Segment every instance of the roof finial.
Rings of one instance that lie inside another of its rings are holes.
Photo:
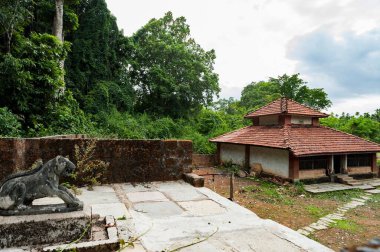
[[[281,112],[283,113],[287,113],[288,109],[287,99],[286,97],[282,97],[281,100],[281,105],[280,103],[281,108]]]

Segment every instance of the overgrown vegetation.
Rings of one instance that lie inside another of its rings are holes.
[[[358,224],[353,221],[349,220],[336,220],[336,222],[332,224],[332,227],[343,230],[353,233],[358,232],[361,228]]]
[[[76,163],[76,169],[71,176],[75,183],[75,185],[83,186],[87,186],[88,190],[93,190],[93,187],[100,184],[104,181],[107,170],[109,166],[109,163],[98,159],[94,159],[93,155],[95,151],[97,140],[93,139],[87,142],[83,142],[79,145],[75,145],[75,154],[74,158]]]
[[[117,26],[116,19],[107,8],[105,0],[92,0],[86,1],[70,0],[64,1],[63,29],[64,42],[51,31],[56,7],[54,1],[6,0],[0,2],[0,106],[0,136],[40,136],[57,134],[85,133],[93,136],[150,139],[180,138],[193,140],[194,152],[206,154],[215,152],[215,145],[210,143],[208,139],[245,126],[252,122],[242,119],[246,113],[280,97],[285,96],[318,109],[330,107],[331,102],[323,89],[309,87],[299,74],[289,75],[285,74],[249,84],[244,89],[239,100],[233,98],[214,100],[219,92],[218,74],[214,70],[215,50],[205,50],[192,38],[190,28],[184,17],[176,17],[170,11],[160,18],[153,19],[130,36],[124,36]],[[322,124],[360,136],[370,140],[380,142],[380,109],[373,114],[333,116],[322,120]]]

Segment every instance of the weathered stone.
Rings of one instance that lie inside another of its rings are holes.
[[[24,215],[44,213],[55,212],[63,212],[79,210],[83,209],[83,203],[76,198],[70,191],[59,183],[59,176],[67,176],[75,170],[75,165],[66,158],[59,156],[45,163],[44,164],[40,163],[38,167],[30,171],[28,171],[11,175],[4,180],[0,186],[0,215]],[[63,207],[60,205],[56,207],[52,206],[47,207],[37,206],[32,206],[32,202],[36,199],[47,197],[48,196],[57,196],[64,201],[68,208]]]
[[[106,174],[106,182],[110,183],[133,182],[162,181],[180,179],[183,173],[191,170],[192,154],[192,141],[168,140],[150,140],[98,139],[96,142],[96,148],[92,157],[110,163],[109,170]],[[32,138],[24,139],[14,138],[6,139],[2,138],[0,141],[0,180],[4,178],[15,171],[16,167],[29,167],[39,158],[50,159],[58,155],[74,157],[75,146],[93,140],[88,138]]]
[[[74,212],[44,215],[22,216],[23,217],[17,216],[1,217],[0,226],[0,248],[9,247],[17,247],[31,245],[37,245],[64,242],[69,242],[74,240],[81,236],[84,232],[84,238],[90,238],[90,230],[89,228],[91,219],[90,211],[78,211]]]
[[[196,174],[192,173],[186,173],[184,174],[183,175],[183,179],[187,182],[194,186],[195,187],[203,187],[204,185],[204,178]]]
[[[380,189],[372,189],[374,190],[370,190],[366,191],[367,193],[376,194],[380,194]]]

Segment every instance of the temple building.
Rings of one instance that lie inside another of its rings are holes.
[[[251,125],[209,140],[217,144],[217,155],[219,163],[229,161],[247,168],[257,166],[261,167],[264,173],[277,176],[294,181],[309,179],[329,179],[339,174],[345,174],[359,176],[377,176],[378,170],[376,163],[376,153],[380,151],[380,145],[353,135],[320,125],[319,119],[330,116],[286,98],[280,98],[246,115],[245,118],[253,120]]]

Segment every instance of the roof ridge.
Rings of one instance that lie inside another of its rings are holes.
[[[291,149],[290,142],[290,131],[289,133],[291,126],[289,125],[284,125],[283,127],[284,139],[284,143],[285,147]]]
[[[380,144],[366,139],[353,134],[349,133],[333,128],[322,125],[318,126],[320,127],[332,130],[338,132],[348,135],[352,136],[361,140],[363,140],[370,143],[377,145],[380,147]]]
[[[325,115],[330,116],[330,115],[320,111],[307,105],[303,104],[301,104],[301,103],[294,100],[290,98],[286,98],[286,99],[298,104],[299,105],[305,107],[314,111]]]
[[[272,104],[277,101],[282,99],[284,97],[279,97],[281,98],[278,98],[269,103],[266,104],[254,110],[248,112],[244,117],[248,116],[248,115],[257,111]]]
[[[229,134],[233,133],[246,128],[252,127],[254,125],[249,125],[244,127],[231,131],[227,132],[221,135],[219,135],[215,137],[208,139],[208,141],[211,141],[215,139],[226,135]]]

